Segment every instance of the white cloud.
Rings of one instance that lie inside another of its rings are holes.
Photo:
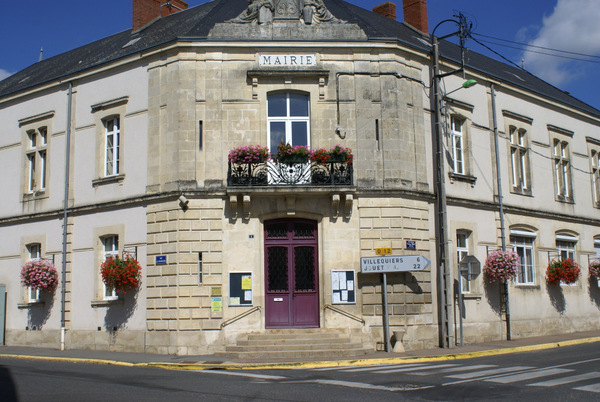
[[[11,75],[13,74],[5,70],[1,69],[0,70],[0,81],[6,78]]]
[[[543,26],[540,30],[537,37],[528,44],[532,45],[592,55],[600,55],[600,8],[597,0],[558,0],[552,14],[543,18]],[[526,69],[557,86],[563,85],[582,74],[585,69],[584,63],[577,63],[565,58],[544,55],[528,51],[523,56]],[[549,52],[545,50],[532,48],[532,50],[539,52]],[[582,57],[574,55],[566,55],[570,57]]]

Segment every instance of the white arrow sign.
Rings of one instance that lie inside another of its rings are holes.
[[[422,255],[405,255],[401,256],[388,256],[366,257],[361,257],[361,273],[376,273],[397,272],[422,271],[430,265],[430,261]]]

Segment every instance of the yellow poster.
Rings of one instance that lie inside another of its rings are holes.
[[[243,276],[241,279],[241,286],[242,290],[251,290],[252,288],[252,279],[250,275],[246,276]]]
[[[213,312],[217,312],[222,310],[222,299],[219,297],[215,297],[211,299],[211,308]]]

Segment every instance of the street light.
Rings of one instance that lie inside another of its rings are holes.
[[[447,209],[445,185],[444,166],[445,161],[443,143],[442,116],[441,112],[444,95],[441,93],[440,80],[444,77],[463,71],[464,73],[464,57],[459,69],[441,74],[439,66],[439,44],[438,39],[435,35],[436,29],[446,22],[452,22],[458,25],[458,31],[439,38],[444,39],[456,35],[460,36],[462,46],[464,37],[468,36],[470,28],[467,24],[464,16],[460,13],[457,20],[450,19],[442,21],[436,25],[431,34],[431,42],[433,58],[433,93],[434,109],[435,159],[436,203],[437,275],[437,286],[440,327],[440,346],[446,348],[451,347],[450,336],[452,326],[450,322],[451,316],[450,312],[453,306],[451,286],[452,280],[448,262],[447,249],[448,238],[447,229]],[[468,80],[458,89],[470,87],[475,84],[474,80]]]

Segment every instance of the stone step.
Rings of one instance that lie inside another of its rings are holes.
[[[310,351],[317,350],[329,350],[333,351],[338,350],[346,350],[359,349],[363,346],[358,343],[329,343],[317,342],[319,343],[297,345],[299,344],[282,344],[260,345],[232,345],[226,346],[225,351],[228,352],[256,352],[263,351],[267,352],[272,351],[287,351],[310,350]]]
[[[222,357],[259,360],[262,359],[280,359],[278,360],[305,358],[326,358],[349,357],[358,357],[373,351],[368,348],[361,348],[359,349],[355,349],[333,350],[329,349],[319,350],[309,350],[269,351],[262,351],[258,352],[254,351],[244,352],[222,352],[216,353],[217,356]]]
[[[239,345],[308,345],[318,343],[347,343],[351,342],[350,338],[328,337],[320,337],[315,340],[315,337],[307,338],[296,338],[276,339],[270,338],[266,339],[257,337],[253,337],[250,339],[242,339],[237,341],[238,346]]]
[[[318,333],[312,332],[310,333],[251,333],[247,335],[247,340],[271,340],[275,341],[296,339],[297,340],[309,340],[313,341],[316,339],[340,339],[343,334],[337,333]]]

